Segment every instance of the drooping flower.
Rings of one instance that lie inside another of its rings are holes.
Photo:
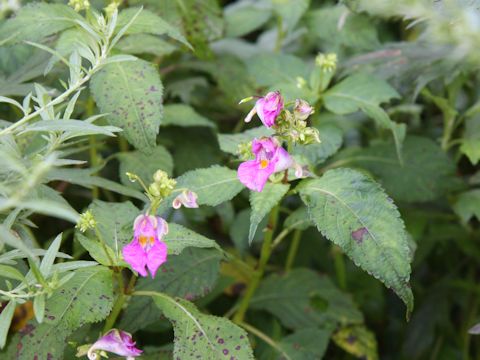
[[[134,236],[132,241],[124,247],[122,251],[125,261],[130,264],[132,268],[144,277],[148,276],[147,267],[152,277],[153,279],[157,271],[161,264],[167,261],[167,246],[162,240],[163,236],[168,233],[168,225],[164,219],[150,215],[142,215],[137,216],[134,222]]]
[[[296,99],[295,105],[294,112],[295,117],[299,120],[305,120],[314,112],[314,108],[307,102],[304,100],[300,99]]]
[[[198,208],[197,199],[198,197],[196,193],[189,190],[185,190],[173,200],[172,204],[173,208],[178,209],[183,205],[184,207],[189,208]]]
[[[284,102],[280,92],[277,91],[273,92],[268,92],[265,96],[258,99],[253,109],[249,113],[245,119],[245,122],[250,122],[253,116],[257,113],[263,124],[267,127],[272,127],[275,123],[276,118],[280,114],[284,107]]]
[[[275,138],[263,138],[261,139],[254,139],[252,142],[252,151],[255,156],[255,160],[249,160],[240,164],[238,171],[238,178],[245,186],[252,190],[260,192],[263,190],[265,184],[270,176],[275,173],[283,171],[293,166],[294,162],[292,158],[288,153]]]
[[[132,339],[131,334],[117,329],[112,329],[95,342],[89,349],[87,353],[89,360],[99,360],[100,358],[99,352],[107,351],[116,354],[120,356],[125,356],[127,360],[132,360],[136,357],[140,355],[143,351],[136,348],[135,345],[136,344]]]

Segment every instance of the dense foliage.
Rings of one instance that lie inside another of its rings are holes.
[[[475,0],[234,0],[85,0],[55,1],[0,0],[0,343],[2,359],[98,359],[102,356],[150,359],[447,359],[479,358],[480,310],[478,281],[480,200],[480,105],[477,94],[480,39],[480,2]]]

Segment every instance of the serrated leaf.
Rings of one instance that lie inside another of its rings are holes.
[[[70,7],[62,4],[37,3],[27,4],[27,5],[21,8],[15,17],[5,22],[0,28],[0,45],[5,42],[12,43],[17,43],[26,40],[37,42],[51,35],[66,29],[75,25],[75,21],[83,18]]]
[[[257,192],[251,191],[250,194],[251,213],[250,218],[250,226],[248,239],[250,245],[254,237],[258,226],[258,225],[271,210],[275,206],[280,202],[283,197],[288,191],[290,187],[288,184],[279,184],[267,183],[262,192]]]
[[[214,248],[221,249],[215,241],[207,238],[201,235],[178,224],[170,223],[169,226],[169,230],[168,234],[164,237],[163,241],[167,244],[169,254],[173,254],[177,255],[181,253],[184,249],[188,247],[205,248]]]
[[[326,172],[321,178],[303,182],[298,188],[301,197],[308,209],[310,217],[324,236],[339,246],[356,264],[391,288],[403,300],[407,307],[407,314],[413,310],[413,297],[409,284],[411,270],[409,261],[411,257],[409,251],[407,235],[405,229],[404,224],[396,207],[379,185],[365,175],[350,169],[335,169]]]
[[[3,308],[1,313],[0,314],[0,349],[3,349],[5,345],[7,338],[8,333],[16,306],[16,302],[12,300],[10,300],[7,305]]]
[[[317,165],[325,161],[329,157],[336,153],[339,148],[341,147],[343,139],[343,131],[336,126],[329,124],[318,126],[320,142],[306,145],[296,145],[293,150],[293,155],[294,155],[306,158],[311,165]]]
[[[158,57],[163,57],[169,55],[174,52],[178,48],[164,40],[156,36],[151,35],[147,34],[134,34],[122,38],[117,44],[116,46],[122,53],[135,54],[150,54],[154,55]]]
[[[346,164],[360,167],[369,171],[378,178],[384,188],[394,199],[409,202],[421,202],[433,200],[444,194],[447,189],[455,186],[454,179],[455,165],[452,159],[441,150],[440,146],[430,139],[416,136],[408,136],[403,145],[403,165],[399,163],[394,145],[378,143],[366,148],[340,153],[336,160],[342,161]]]
[[[162,122],[162,126],[176,126],[185,127],[196,126],[216,128],[216,125],[208,119],[203,116],[199,114],[191,107],[187,105],[183,104],[172,104],[164,106],[164,118]]]
[[[6,357],[11,359],[30,360],[35,358],[42,359],[61,359],[63,355],[63,350],[66,344],[65,338],[82,325],[99,321],[105,318],[109,313],[113,303],[112,280],[112,272],[107,268],[100,266],[78,269],[72,278],[62,287],[54,291],[51,297],[46,301],[45,316],[42,324],[38,324],[34,321],[30,321],[22,330],[13,337],[7,349]]]
[[[467,191],[460,194],[457,199],[453,205],[453,209],[460,218],[465,225],[473,216],[480,220],[480,189],[475,189],[473,190]]]
[[[326,108],[336,114],[349,114],[361,110],[374,120],[380,127],[391,130],[394,138],[399,158],[401,160],[401,147],[406,131],[404,124],[398,124],[392,121],[384,110],[379,105],[393,98],[398,98],[399,94],[385,81],[363,73],[359,73],[348,77],[327,91],[323,96],[323,100]]]
[[[226,31],[225,37],[236,37],[245,35],[259,28],[268,21],[272,14],[272,9],[268,4],[251,2],[249,3],[243,2],[239,2],[233,3],[225,7],[224,12]]]
[[[127,177],[126,172],[129,172],[138,175],[147,185],[153,181],[153,174],[159,169],[164,171],[171,176],[173,172],[173,160],[170,154],[166,148],[162,146],[158,146],[152,150],[152,154],[147,154],[137,151],[119,154],[119,160],[120,164],[119,169],[119,175],[123,184],[132,186],[138,189],[142,189],[138,183],[132,183]]]
[[[157,35],[161,35],[165,34],[189,47],[191,47],[182,34],[178,30],[156,14],[148,10],[143,9],[125,33],[126,35],[131,34],[136,34],[147,33]],[[120,12],[117,23],[116,30],[117,31],[124,27],[135,15],[139,10],[139,8],[129,8]]]
[[[293,360],[313,360],[322,359],[327,349],[328,344],[330,340],[330,336],[332,332],[332,328],[326,327],[328,328],[307,328],[298,330],[291,334],[281,339],[281,340],[278,344],[281,349]]]
[[[226,201],[230,200],[242,190],[243,186],[238,179],[236,171],[226,167],[216,166],[211,166],[213,167],[190,171],[181,176],[177,180],[177,188],[186,188],[198,194],[198,204],[203,205],[216,206]]]
[[[172,322],[175,334],[174,349],[174,358],[179,358],[183,360],[196,359],[200,358],[205,359],[217,359],[222,360],[226,358],[241,359],[243,360],[254,359],[252,350],[249,343],[247,333],[239,327],[225,318],[200,313],[193,304],[181,299],[175,299],[160,293],[156,293],[159,295],[153,296],[155,303],[167,318]]]
[[[160,268],[159,276],[153,279],[140,278],[137,282],[135,288],[138,291],[153,291],[162,292],[172,296],[184,298],[191,301],[199,297],[205,296],[212,288],[217,281],[221,257],[221,253],[216,249],[203,249],[190,247],[186,249],[179,255],[172,255],[168,257],[168,261]],[[123,313],[119,327],[130,332],[135,332],[146,327],[161,318],[161,312],[149,297],[132,297],[128,306]]]
[[[329,51],[336,51],[341,47],[349,47],[354,49],[365,50],[375,49],[379,42],[378,38],[377,29],[374,22],[366,15],[352,12],[342,4],[335,6],[326,6],[308,13],[306,17],[306,24],[311,34],[322,40],[322,44]]]
[[[255,78],[258,85],[263,86],[275,86],[284,83],[291,83],[296,84],[298,76],[299,77],[306,79],[308,78],[308,68],[302,60],[292,55],[280,54],[262,54],[249,60],[248,65],[248,69],[251,75]]]
[[[310,0],[271,0],[273,10],[281,17],[286,27],[287,31],[292,31],[295,27],[302,16],[307,10],[310,4]]]
[[[247,130],[241,133],[233,134],[218,134],[218,140],[221,150],[234,155],[238,155],[237,151],[240,144],[249,142],[256,138],[266,137],[274,134],[273,130],[263,126],[262,126]]]
[[[158,73],[152,64],[140,59],[135,61],[122,62],[108,64],[92,77],[90,84],[92,94],[102,113],[109,113],[107,120],[113,125],[123,129],[122,135],[136,148],[150,154],[156,146],[156,139],[162,117],[162,102],[163,86]]]
[[[251,309],[261,309],[269,312],[276,316],[286,328],[298,329],[309,327],[343,324],[355,324],[363,322],[363,316],[355,306],[349,296],[338,290],[328,277],[319,275],[313,271],[306,269],[295,269],[284,275],[278,275],[274,274],[263,280],[251,301]],[[321,306],[317,305],[321,301]]]
[[[337,345],[349,353],[365,360],[375,360],[379,359],[377,348],[377,343],[375,337],[375,335],[364,326],[351,326],[342,328],[335,333],[332,338]]]

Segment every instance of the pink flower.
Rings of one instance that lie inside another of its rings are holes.
[[[131,243],[125,246],[122,251],[125,261],[130,264],[133,270],[137,271],[143,277],[149,276],[146,270],[147,267],[153,279],[159,267],[159,266],[165,262],[167,258],[167,245],[162,240],[163,236],[168,233],[168,224],[160,217],[142,214],[135,219],[134,224],[134,237]]]
[[[307,102],[304,100],[300,99],[296,99],[294,111],[295,116],[299,119],[301,120],[305,120],[314,112],[314,108]]]
[[[125,356],[128,360],[132,360],[136,357],[140,355],[143,351],[136,348],[135,343],[129,333],[115,329],[112,329],[94,343],[89,349],[87,353],[89,360],[99,360],[100,356],[96,351],[105,351],[113,353],[121,356]]]
[[[257,113],[262,122],[266,127],[270,127],[274,125],[277,117],[280,114],[284,107],[283,99],[279,91],[267,93],[265,97],[258,99],[254,107],[250,112],[245,119],[245,122],[250,122],[253,116]]]
[[[274,138],[263,138],[259,140],[254,139],[252,143],[252,151],[255,155],[255,159],[241,163],[238,169],[238,178],[248,188],[255,191],[261,192],[270,175],[286,170],[294,165],[294,161],[285,149],[281,147],[277,140]]]
[[[196,193],[189,190],[185,190],[187,191],[184,191],[174,199],[172,204],[173,208],[178,209],[183,205],[184,207],[189,208],[198,208],[197,199],[198,197]]]

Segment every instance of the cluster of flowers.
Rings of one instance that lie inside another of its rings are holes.
[[[283,98],[279,92],[270,92],[264,97],[260,97],[244,121],[249,122],[257,113],[264,126],[275,129],[275,136],[254,139],[249,146],[248,155],[255,158],[244,162],[238,167],[238,176],[241,182],[250,189],[261,192],[271,175],[294,168],[296,177],[302,177],[304,172],[289,153],[282,146],[282,141],[307,144],[318,140],[318,134],[315,129],[307,127],[305,121],[314,110],[305,100],[296,100],[293,115],[285,108]],[[172,205],[176,210],[182,206],[189,208],[197,208],[197,194],[187,189],[181,189],[175,190],[176,181],[170,178],[164,171],[158,170],[153,177],[153,182],[147,187],[137,175],[129,173],[127,175],[131,181],[138,181],[143,187],[150,202],[150,209],[144,214],[140,214],[135,220],[133,226],[133,238],[131,242],[122,248],[122,254],[125,261],[141,276],[146,277],[150,274],[154,278],[160,266],[167,261],[167,244],[162,240],[168,232],[168,224],[163,218],[149,214],[155,212],[161,202],[175,191],[181,191],[173,200]],[[132,360],[143,352],[135,347],[135,343],[129,333],[113,328],[97,340],[94,344],[80,347],[78,356],[87,355],[90,360],[98,360],[108,352],[114,353],[121,356],[125,356],[127,360]],[[95,227],[96,223],[91,212],[87,211],[83,214],[77,227],[82,231]]]
[[[305,100],[297,99],[295,103],[293,114],[285,108],[283,98],[278,91],[269,93],[257,100],[255,105],[246,117],[244,122],[250,122],[256,113],[267,128],[273,128],[276,132],[275,136],[254,139],[251,143],[250,153],[255,158],[241,163],[238,169],[238,178],[245,186],[254,191],[261,192],[270,176],[294,167],[296,177],[303,177],[304,173],[302,168],[282,146],[282,140],[292,143],[308,144],[314,142],[319,142],[318,131],[306,125],[306,119],[315,111]],[[245,149],[244,145],[240,146]],[[252,98],[247,98],[246,101]]]

